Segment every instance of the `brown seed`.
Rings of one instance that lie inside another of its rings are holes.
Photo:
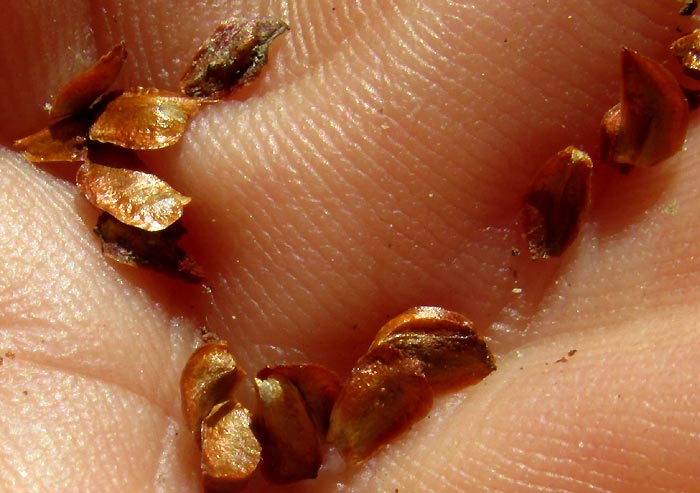
[[[274,482],[283,483],[312,478],[316,477],[322,461],[319,434],[298,388],[288,379],[281,375],[273,375],[268,373],[266,378],[255,378],[258,401],[255,430],[262,446],[262,461],[263,471],[268,479]]]
[[[274,39],[289,28],[283,21],[262,18],[258,19],[238,19],[234,18],[219,26],[211,37],[201,46],[181,79],[180,86],[183,93],[196,98],[222,98],[238,86],[248,84],[256,77],[267,61],[267,54],[269,46]]]
[[[251,419],[250,412],[239,403],[231,401],[227,401],[216,406],[203,422],[201,434],[201,447],[202,451],[201,466],[205,489],[212,491],[229,491],[238,487],[250,477],[256,469],[259,463],[261,454],[261,448],[251,428]]]
[[[415,307],[404,312],[386,323],[380,330],[370,348],[369,353],[381,346],[389,346],[416,358],[425,364],[424,372],[434,391],[443,391],[472,385],[480,381],[496,368],[493,356],[484,341],[474,332],[472,322],[460,314],[437,307]]]
[[[556,257],[561,255],[573,242],[578,234],[586,212],[589,206],[593,164],[588,154],[569,145],[544,164],[525,198],[525,217],[528,245],[533,259]]]
[[[433,393],[424,373],[425,364],[404,352],[385,345],[380,345],[359,360],[348,381],[344,384],[332,410],[328,438],[349,462],[359,464],[426,415],[432,406]]]
[[[87,158],[87,144],[88,129],[92,119],[84,115],[79,115],[61,120],[31,135],[15,141],[12,146],[17,150],[21,151],[28,160],[35,163],[58,162],[81,162]]]
[[[110,87],[117,77],[127,56],[127,52],[124,41],[114,47],[87,70],[71,80],[59,90],[52,104],[50,113],[51,117],[61,117],[75,114],[86,109],[101,95]]]
[[[88,162],[84,162],[80,167],[76,176],[77,187],[93,205],[109,213],[123,223],[148,231],[160,231],[171,225],[182,216],[184,206],[190,202],[190,198],[181,194],[153,174],[127,169],[110,167]]]
[[[672,52],[678,59],[682,65],[685,73],[690,77],[696,79],[700,79],[700,29],[695,29],[693,32],[676,40],[671,44],[670,48]]]
[[[684,6],[680,9],[679,14],[683,16],[688,16],[692,15],[697,7],[697,0],[685,0]]]
[[[240,368],[229,351],[227,343],[222,341],[218,341],[203,345],[193,352],[182,371],[180,382],[182,408],[185,421],[189,429],[195,433],[198,441],[202,422],[210,413],[216,404],[233,399],[233,395],[236,388],[245,375],[244,371]]]
[[[658,62],[625,48],[622,53],[622,100],[607,112],[601,123],[601,156],[603,161],[611,165],[624,167],[629,165],[650,166],[665,160],[680,150],[685,139],[688,125],[689,110],[687,101],[675,77]]]
[[[178,142],[184,133],[190,119],[200,107],[200,102],[195,99],[161,90],[140,88],[134,91],[130,91],[117,95],[111,95],[88,132],[91,139],[137,150],[158,149],[170,146]]]
[[[105,256],[125,265],[146,267],[187,282],[198,283],[202,281],[203,275],[201,269],[181,248],[177,246],[177,242],[186,231],[179,221],[162,231],[151,232],[123,224],[108,213],[102,213],[94,230],[102,242],[102,249]]]
[[[309,413],[317,429],[323,436],[327,433],[330,415],[333,405],[340,391],[341,386],[337,376],[332,372],[324,367],[313,365],[284,365],[271,368],[265,368],[258,373],[258,378],[264,380],[272,376],[277,376],[285,378],[295,385],[301,395]]]

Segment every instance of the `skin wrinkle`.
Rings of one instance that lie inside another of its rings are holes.
[[[304,223],[294,226],[296,230],[304,231],[313,228],[317,228],[321,236],[329,236],[334,232],[340,231],[351,237],[351,231],[345,229],[342,225],[342,218],[335,218],[327,214],[327,211],[319,205],[321,209],[316,212],[309,212],[310,208],[302,205],[295,215]],[[324,254],[324,250],[329,250],[322,245],[314,252],[314,246],[307,243],[306,246],[311,255],[317,254],[325,263],[326,267],[329,272],[333,271],[332,266],[336,259],[341,257],[342,253],[339,249],[335,248],[330,249],[330,254]],[[322,188],[326,189],[332,194],[332,186],[330,182],[322,179],[320,175],[315,173],[311,170],[313,178],[317,180]],[[331,286],[339,286],[343,284],[342,279],[338,279],[336,275],[336,281],[328,283]],[[316,155],[322,155],[318,149],[312,149],[312,153]],[[360,265],[353,265],[353,268],[359,269]],[[310,280],[310,284],[314,285],[314,282]]]
[[[573,478],[561,473],[552,473],[546,470],[518,462],[518,463],[508,464],[512,466],[517,466],[520,472],[528,475],[526,480],[522,480],[515,483],[525,487],[529,490],[538,491],[567,491],[570,489],[563,486],[567,483],[587,484],[582,481],[577,481]],[[508,481],[508,474],[503,474],[500,478]],[[555,485],[549,486],[553,481]],[[563,461],[558,461],[560,466]]]
[[[285,132],[281,135],[286,136],[291,134],[298,135],[302,135],[305,133],[292,128],[290,133]],[[306,177],[310,176],[315,179],[319,176],[313,169],[313,167],[309,167],[310,173],[307,173]],[[291,144],[288,140],[285,149],[297,149],[300,147],[296,144]],[[310,153],[313,155],[328,155],[326,154],[320,154],[320,150],[312,148]],[[309,213],[303,214],[303,213],[298,217],[304,218],[309,216]],[[322,182],[322,187],[328,188],[327,182]],[[342,175],[339,179],[342,187],[343,180]],[[264,128],[263,127],[262,132],[266,132],[269,130]],[[292,191],[292,197],[298,195]],[[310,141],[302,140],[304,142],[308,142]],[[321,224],[321,228],[323,229],[323,224]],[[304,179],[308,181],[308,177]],[[335,228],[335,225],[331,226]],[[304,230],[300,228],[302,231]]]
[[[137,379],[127,382],[122,381],[123,377],[110,369],[106,364],[94,364],[87,366],[83,363],[85,358],[72,356],[73,351],[69,351],[62,355],[51,355],[47,353],[33,352],[26,350],[21,346],[8,346],[12,347],[15,354],[14,361],[29,364],[42,369],[60,371],[66,374],[70,374],[82,377],[86,379],[104,383],[114,387],[119,388],[150,401],[153,405],[160,408],[164,414],[174,419],[179,417],[179,404],[177,398],[167,398],[163,395],[172,396],[176,391],[171,385],[161,386],[156,394],[144,386],[142,381]],[[141,370],[148,370],[147,366]],[[3,327],[3,331],[8,330]]]
[[[388,24],[385,20],[387,13],[395,10],[396,1],[354,0],[337,5],[323,1],[321,5],[306,9],[307,15],[303,17],[299,15],[290,19],[291,26],[311,26],[311,28],[303,30],[300,36],[295,38],[293,45],[298,62],[291,64],[290,71],[297,77],[304,77],[307,70],[326,60],[335,58],[336,54],[349,47],[364,43],[365,39],[371,37],[379,25],[381,30]],[[320,30],[314,26],[326,26],[325,19],[334,19],[335,24]],[[305,6],[306,2],[293,2],[293,6],[297,3]],[[410,1],[404,4],[411,5]]]
[[[376,145],[373,144],[375,143],[369,142],[367,147],[375,147],[376,149]],[[367,99],[362,97],[355,95],[355,98],[358,100],[362,100]],[[389,168],[391,168],[390,166]]]

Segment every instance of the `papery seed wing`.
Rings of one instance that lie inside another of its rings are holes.
[[[184,206],[190,202],[190,198],[181,194],[153,174],[126,169],[110,167],[88,162],[84,162],[79,169],[76,178],[76,184],[90,202],[97,207],[107,212],[125,224],[149,231],[160,231],[171,225],[182,216]]]
[[[87,142],[88,130],[91,120],[89,116],[79,115],[61,120],[33,134],[13,142],[14,149],[21,151],[28,160],[35,163],[58,162],[81,162],[87,160]]]
[[[61,117],[74,114],[86,109],[101,95],[106,92],[116,79],[127,57],[127,53],[124,41],[114,47],[87,70],[72,79],[60,89],[52,104],[50,113],[51,117]]]
[[[173,145],[179,141],[183,135],[190,119],[199,109],[200,103],[195,99],[163,91],[139,89],[141,90],[125,92],[110,99],[91,127],[89,133],[90,139],[113,144],[136,150],[160,149]]]

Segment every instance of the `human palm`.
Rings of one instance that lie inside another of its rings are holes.
[[[500,368],[479,385],[437,398],[431,414],[365,464],[345,469],[335,458],[317,480],[276,488],[256,479],[248,491],[472,492],[583,491],[700,491],[700,421],[698,304],[700,261],[697,232],[700,143],[693,118],[685,150],[665,163],[624,176],[599,164],[595,169],[593,206],[578,240],[561,259],[531,261],[525,253],[520,220],[522,198],[537,166],[571,143],[597,155],[599,118],[619,97],[619,49],[623,45],[667,61],[667,44],[692,24],[677,15],[677,1],[533,1],[515,5],[503,1],[399,0],[194,2],[185,0],[5,1],[0,40],[2,142],[6,144],[47,124],[43,106],[63,83],[124,38],[130,55],[117,85],[174,88],[187,60],[218,22],[235,14],[285,16],[292,29],[277,41],[262,77],[227,101],[201,110],[181,143],[168,150],[141,154],[150,169],[194,200],[185,213],[188,251],[206,268],[209,290],[105,261],[91,229],[97,215],[68,180],[76,166],[35,167],[7,147],[0,151],[0,187],[4,213],[0,219],[0,357],[0,491],[198,491],[198,454],[179,412],[178,376],[204,325],[224,338],[249,375],[268,364],[319,363],[345,376],[385,320],[413,305],[440,305],[466,314],[488,340]]]

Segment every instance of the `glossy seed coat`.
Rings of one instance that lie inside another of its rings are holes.
[[[193,352],[182,371],[180,382],[181,399],[184,418],[188,427],[195,435],[199,439],[202,422],[210,413],[216,404],[233,399],[234,392],[245,374],[229,351],[227,342],[218,341],[203,345]]]
[[[261,447],[252,430],[252,420],[250,412],[238,402],[227,401],[216,406],[203,422],[201,433],[201,469],[205,487],[209,491],[229,491],[244,484],[257,468],[261,457]]]
[[[340,391],[341,385],[337,376],[329,370],[323,367],[315,365],[282,365],[262,369],[258,374],[258,379],[265,379],[271,376],[279,376],[289,380],[298,390],[317,429],[321,434],[325,435],[328,428],[330,414],[334,403]]]
[[[433,392],[424,372],[425,364],[404,352],[388,346],[379,346],[359,360],[348,381],[344,384],[331,413],[328,441],[334,444],[349,463],[362,463],[379,449],[403,433],[413,424],[425,416],[432,406]]]
[[[284,376],[268,372],[263,378],[257,377],[255,381],[258,400],[255,429],[262,446],[262,459],[263,471],[268,479],[277,483],[284,483],[314,478],[317,476],[322,460],[319,433],[310,415],[304,399],[296,385]]]
[[[475,332],[471,321],[461,314],[438,307],[423,306],[409,309],[386,323],[380,330],[370,348],[369,352],[380,346],[389,346],[416,358],[425,365],[424,372],[434,391],[443,391],[468,386],[480,381],[496,368],[493,356],[484,341]]]
[[[161,231],[176,222],[182,215],[184,206],[192,200],[181,194],[153,174],[127,169],[110,167],[88,162],[84,162],[76,174],[77,187],[93,205],[107,212],[125,224],[147,231]]]
[[[682,37],[673,42],[670,47],[671,51],[683,66],[684,71],[689,77],[700,80],[700,29],[696,29],[691,33]]]
[[[111,96],[90,128],[90,139],[101,142],[109,143],[136,150],[150,150],[164,148],[175,144],[182,138],[191,117],[198,111],[200,104],[196,99],[165,91],[139,88],[139,89]]]
[[[570,145],[547,161],[539,171],[525,198],[525,228],[530,252],[533,259],[538,259],[561,256],[577,237],[590,203],[593,164],[588,154]]]
[[[601,124],[601,158],[605,163],[625,169],[626,166],[652,166],[670,157],[680,150],[684,142],[688,126],[689,112],[688,103],[675,77],[664,67],[655,60],[625,48],[622,53],[622,100],[606,113]]]

